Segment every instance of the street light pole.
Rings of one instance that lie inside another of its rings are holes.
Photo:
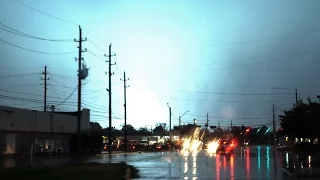
[[[169,145],[169,150],[171,150],[171,106],[170,108],[169,103],[167,103],[167,105],[169,109],[169,141],[170,147]]]
[[[185,114],[189,112],[188,110],[180,116],[179,117],[179,126],[181,126],[181,119]]]

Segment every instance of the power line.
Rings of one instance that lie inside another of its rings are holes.
[[[88,38],[88,41],[97,48],[103,51],[107,51],[98,46],[94,43]]]
[[[55,53],[50,52],[46,52],[38,51],[22,47],[8,42],[2,39],[0,39],[0,41],[1,41],[7,44],[15,47],[18,48],[28,51],[36,53],[45,54],[53,54],[60,55],[71,54],[76,52],[78,51],[67,52],[63,52],[59,53],[55,52]]]
[[[308,32],[306,33],[302,33],[292,34],[284,36],[280,36],[272,37],[264,38],[253,40],[240,41],[236,42],[223,43],[208,45],[209,46],[219,46],[230,45],[234,45],[248,43],[252,43],[264,41],[275,40],[285,38],[297,36],[302,35],[314,33],[315,32]]]
[[[9,29],[10,29],[10,30],[8,30],[4,28],[0,27],[0,29],[1,29],[10,33],[18,35],[23,37],[39,40],[49,41],[60,42],[70,42],[72,41],[73,43],[73,39],[50,39],[37,37],[29,34],[25,33],[22,32],[12,28],[0,22],[0,26],[1,25]],[[13,31],[9,31],[11,30],[12,30]]]
[[[8,75],[4,75],[0,76],[0,78],[7,78],[18,77],[22,77],[20,76],[24,77],[29,76],[40,75],[40,73],[31,73],[27,74],[18,74]]]
[[[27,102],[39,103],[43,103],[43,100],[34,99],[28,98],[16,97],[4,95],[0,95],[0,98],[5,99],[18,101]],[[47,102],[54,103],[59,103],[59,101],[49,101]]]
[[[73,89],[73,87],[69,87],[62,84],[55,80],[56,79],[51,78],[51,80],[58,84],[59,86],[70,89],[70,88]]]
[[[2,86],[1,84],[1,87],[20,87],[33,86],[40,86],[40,84],[25,84],[23,85],[12,85]]]
[[[55,93],[62,95],[68,94],[71,92],[65,92],[60,90],[54,86],[50,84],[47,84],[52,88],[56,90],[54,91],[50,89],[47,89]],[[58,92],[57,93],[57,91],[58,91]],[[59,93],[60,92],[62,93]]]
[[[36,9],[32,7],[18,1],[14,0],[11,0],[23,6],[33,10],[37,12],[45,15],[49,17],[53,18],[57,20],[59,20],[63,22],[75,25],[79,26],[77,25],[79,24],[69,21],[65,20],[61,18],[59,18],[55,16],[51,15]]]
[[[262,100],[246,101],[239,101],[231,100],[229,101],[225,100],[227,101],[221,100],[214,100],[202,99],[204,100],[200,99],[185,99],[173,98],[170,100],[185,101],[193,101],[208,102],[213,102],[217,103],[215,102],[222,103],[265,103],[278,102],[280,101],[272,101]]]
[[[75,87],[75,88],[71,93],[65,100],[60,103],[56,105],[56,107],[60,105],[65,103],[66,101],[70,99],[70,98],[74,93],[77,89],[78,86]]]
[[[247,120],[252,119],[254,120],[255,118],[256,120],[263,119],[269,119],[271,118],[267,118],[263,117],[265,118],[259,117],[233,117],[229,118],[227,117],[223,117],[215,116],[217,117],[213,116],[207,116],[210,117],[209,118],[224,119],[249,119]],[[188,114],[184,115],[187,116],[191,116],[198,117],[202,117],[206,118],[207,117],[206,115],[200,115]],[[180,113],[172,113],[178,115],[178,114],[182,114]]]
[[[53,73],[50,74],[55,77],[59,77],[59,78],[71,81],[77,81],[76,78],[77,77],[67,76],[61,75]]]
[[[100,57],[91,51],[87,49],[87,53],[88,52],[97,58],[104,61],[104,59]]]
[[[275,61],[283,60],[291,57],[294,56],[306,54],[313,52],[315,52],[319,50],[320,49],[313,49],[315,50],[311,50],[304,52],[300,53],[292,54],[288,56],[277,58],[270,59],[261,61],[257,61],[240,64],[237,64],[229,66],[214,68],[213,69],[201,70],[202,71],[207,71],[218,70],[227,68],[231,68],[244,66],[253,65],[264,63]]]
[[[280,90],[291,90],[295,88],[291,87],[286,87],[270,86],[246,86],[234,85],[218,84],[208,84],[194,83],[190,82],[193,84],[207,86],[211,85],[212,86],[226,87],[231,88],[229,87],[240,88],[245,88],[260,89],[265,89]],[[188,83],[190,83],[189,81]]]
[[[31,96],[44,97],[41,95],[29,93],[19,92],[10,90],[0,89],[0,91],[13,93],[27,95]],[[46,96],[49,98],[63,99],[65,98],[50,96]]]
[[[178,90],[164,90],[167,91],[174,91],[190,93],[205,94],[223,95],[234,95],[251,96],[263,96],[280,95],[291,95],[294,93],[234,93],[218,92],[206,92],[194,91]]]

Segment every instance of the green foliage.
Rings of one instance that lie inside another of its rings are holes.
[[[283,129],[283,134],[290,136],[314,138],[319,137],[320,121],[320,105],[318,102],[314,102],[309,99],[308,98],[307,102],[301,101],[303,100],[300,101],[289,110],[285,110],[283,115],[279,115],[280,122]]]

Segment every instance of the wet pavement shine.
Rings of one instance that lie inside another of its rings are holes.
[[[110,155],[104,154],[95,157],[76,159],[71,159],[60,157],[51,157],[46,159],[40,158],[32,158],[28,165],[28,160],[22,161],[7,158],[1,160],[2,167],[37,165],[64,164],[71,162],[97,162],[104,163],[125,161],[129,164],[134,166],[139,169],[140,180],[163,179],[167,179],[206,180],[216,179],[221,180],[228,179],[232,180],[245,179],[249,180],[252,179],[311,179],[312,176],[315,179],[320,179],[320,172],[318,168],[320,166],[317,157],[312,157],[307,155],[295,154],[287,152],[281,152],[275,151],[273,147],[269,146],[249,146],[247,147],[238,147],[234,154],[229,155],[219,154],[207,154],[204,149],[196,154],[189,153],[185,154],[177,152],[137,153],[131,153],[127,154],[123,153]]]

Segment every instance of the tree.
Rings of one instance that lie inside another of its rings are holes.
[[[99,123],[95,122],[90,122],[90,130],[93,131],[101,131],[102,129],[101,125]]]
[[[282,130],[285,135],[299,137],[317,138],[319,136],[320,122],[319,120],[320,116],[320,103],[316,102],[311,101],[308,97],[307,102],[305,102],[301,100],[289,110],[285,110],[283,115],[279,115],[280,122],[281,126],[283,129]]]
[[[136,134],[137,132],[137,131],[132,125],[128,124],[127,127],[127,134]],[[123,124],[122,131],[123,133],[125,129],[125,127]]]
[[[154,133],[156,134],[163,135],[167,135],[168,133],[168,131],[166,129],[166,123],[157,123],[154,129],[153,130]]]
[[[139,128],[138,131],[139,135],[150,135],[150,131],[145,127],[141,127],[143,128]]]

